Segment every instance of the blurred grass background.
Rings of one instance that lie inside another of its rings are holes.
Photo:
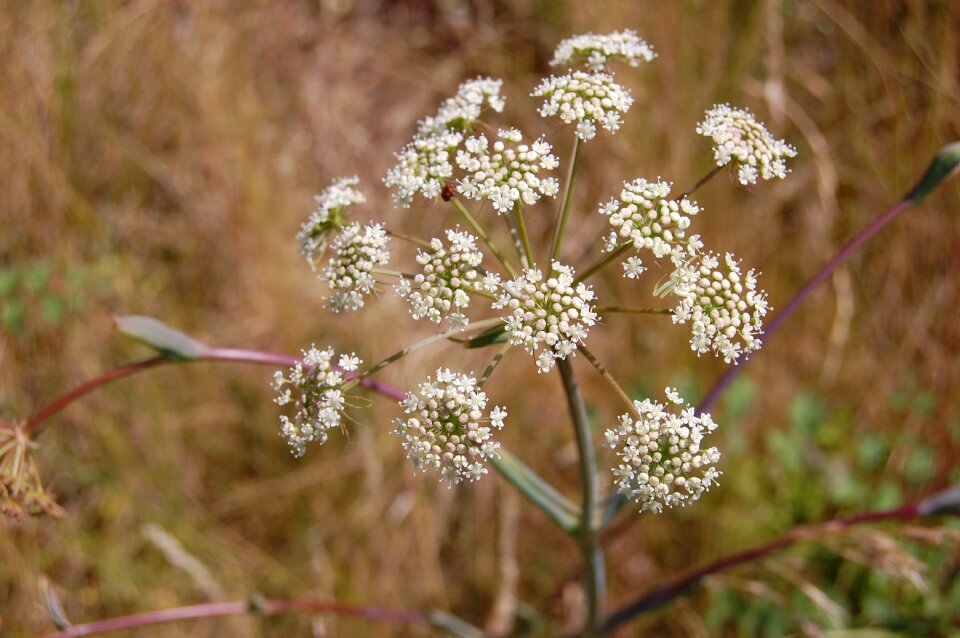
[[[480,73],[505,78],[508,117],[530,135],[547,133],[566,162],[570,131],[536,116],[530,93],[560,39],[576,33],[633,28],[652,43],[661,56],[651,65],[617,74],[638,97],[622,131],[587,144],[566,254],[581,268],[604,222],[593,211],[628,179],[661,176],[684,188],[710,169],[710,146],[693,132],[704,110],[720,100],[748,107],[800,150],[787,181],[742,190],[723,175],[698,192],[700,231],[714,249],[733,251],[758,270],[775,308],[851,235],[909,188],[941,144],[960,138],[960,5],[950,0],[920,2],[813,0],[630,2],[347,0],[263,2],[5,2],[0,17],[0,417],[24,419],[75,383],[147,352],[112,332],[110,313],[153,315],[212,343],[292,352],[314,341],[375,360],[427,333],[390,294],[353,317],[330,316],[323,308],[324,290],[297,254],[293,238],[318,192],[337,176],[358,174],[370,200],[364,215],[426,235],[453,218],[442,205],[395,211],[379,183],[416,124],[464,79]],[[37,450],[45,478],[69,516],[0,524],[0,634],[25,637],[49,629],[37,580],[49,577],[74,622],[213,599],[313,595],[359,605],[447,608],[483,626],[497,597],[512,597],[508,566],[520,565],[516,597],[559,625],[576,610],[578,553],[538,512],[517,501],[497,478],[451,491],[410,473],[390,429],[395,407],[379,399],[349,432],[295,461],[280,438],[267,370],[199,364],[158,370],[103,389],[56,417]],[[960,280],[959,186],[954,181],[896,223],[852,260],[763,351],[715,414],[725,474],[720,486],[694,507],[660,516],[627,514],[609,545],[610,603],[629,599],[673,572],[780,534],[799,523],[896,505],[959,480]],[[846,627],[883,627],[902,635],[950,635],[960,621],[958,527],[876,526],[803,546],[774,559],[711,579],[700,593],[644,620],[621,635],[838,635]],[[576,495],[574,448],[555,376],[538,377],[529,361],[513,352],[487,388],[511,410],[504,444],[570,494]],[[694,399],[720,374],[721,366],[688,352],[685,335],[655,318],[613,316],[590,336],[593,350],[637,394],[676,384]],[[430,630],[371,625],[363,620],[300,617],[206,621],[143,630],[135,635],[428,635]],[[405,388],[441,364],[481,368],[490,354],[440,348],[390,369],[384,378]],[[576,364],[601,430],[622,409],[578,357]],[[601,296],[622,284],[611,274],[596,281]],[[178,567],[187,554],[203,569]],[[546,213],[533,232],[549,233]]]

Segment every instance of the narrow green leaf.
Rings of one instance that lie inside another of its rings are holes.
[[[480,348],[495,344],[507,342],[506,328],[504,324],[500,324],[495,326],[491,327],[465,342],[465,348]]]
[[[960,141],[945,145],[933,160],[925,173],[918,183],[905,198],[916,204],[921,201],[945,179],[955,172],[960,162]]]
[[[496,456],[491,459],[491,463],[504,478],[562,529],[572,535],[576,534],[579,524],[580,510],[553,487],[511,453],[503,448],[499,448]]]
[[[208,347],[201,342],[180,331],[175,329],[156,319],[144,316],[114,316],[114,320],[119,331],[153,348],[165,357],[175,360],[187,361],[200,359],[206,354]]]

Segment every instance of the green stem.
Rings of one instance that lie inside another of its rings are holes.
[[[638,420],[641,416],[634,405],[633,401],[622,387],[614,378],[610,373],[590,351],[581,343],[578,345],[578,349],[610,386],[615,392],[625,403]]]
[[[578,534],[580,510],[553,487],[506,449],[500,448],[490,462],[497,471],[526,498],[560,528],[570,535]]]
[[[723,165],[721,166],[715,166],[710,172],[705,175],[692,187],[678,196],[676,199],[679,200],[689,196],[709,181],[727,165]]]
[[[521,267],[525,269],[530,267],[530,264],[525,254],[516,224],[514,222],[512,217],[508,214],[504,214],[503,217],[506,223],[513,244],[516,252],[521,264]]]
[[[461,328],[456,328],[432,336],[420,341],[405,348],[382,360],[369,369],[350,379],[352,383],[357,383],[378,372],[384,368],[410,354],[439,341],[458,335],[464,332]],[[482,330],[496,325],[504,321],[500,318],[492,318],[485,320],[471,323],[467,327],[467,331],[473,331]]]
[[[586,408],[569,359],[561,359],[557,363],[562,379],[575,432],[579,456],[580,476],[583,495],[579,531],[577,538],[584,562],[584,582],[587,601],[587,619],[583,635],[588,638],[600,635],[601,611],[605,594],[605,571],[603,553],[597,537],[595,513],[598,499],[597,470],[597,460],[590,432]]]
[[[535,267],[535,263],[531,246],[522,211],[522,207],[519,202],[517,202],[514,209],[516,216],[518,229],[522,243],[523,251],[529,268]]]
[[[551,246],[550,256],[551,264],[558,258],[560,247],[565,229],[568,220],[574,186],[579,166],[581,154],[581,140],[579,136],[575,136],[571,159],[566,180],[566,187],[557,224],[555,230]]]
[[[481,389],[489,379],[504,357],[506,353],[513,345],[508,343],[503,345],[499,351],[495,355],[482,374],[477,383],[477,389]]]
[[[595,310],[601,314],[613,313],[634,314],[659,315],[670,315],[673,311],[669,309],[641,308],[614,306],[608,306],[604,307],[599,307]]]
[[[386,234],[421,248],[429,252],[433,252],[433,248],[429,242],[410,236],[393,231],[388,229]]]
[[[494,256],[508,272],[512,278],[517,278],[517,271],[512,267],[500,251],[493,243],[489,236],[478,222],[462,203],[458,198],[452,198],[451,202],[464,218],[474,231],[488,247]]]
[[[620,256],[633,245],[632,240],[618,247],[600,260],[588,268],[576,278],[575,283],[584,281]]]

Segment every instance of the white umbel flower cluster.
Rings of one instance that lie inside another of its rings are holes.
[[[733,161],[737,167],[739,181],[744,185],[756,183],[758,176],[767,181],[775,177],[783,179],[788,171],[785,159],[796,156],[796,149],[782,140],[775,139],[768,131],[763,124],[757,121],[751,112],[745,109],[733,108],[727,104],[715,105],[706,112],[704,121],[698,124],[696,132],[712,139],[714,146],[714,156],[717,166],[724,166]]]
[[[487,473],[484,462],[494,456],[500,445],[492,439],[492,429],[502,429],[506,410],[498,406],[486,415],[487,395],[477,387],[476,379],[471,375],[452,372],[448,369],[437,369],[436,380],[429,378],[420,385],[417,393],[408,393],[407,399],[401,403],[408,417],[396,420],[396,434],[401,437],[403,446],[415,467],[440,470],[442,480],[449,484],[477,480]]]
[[[469,306],[470,296],[478,291],[493,293],[498,289],[500,281],[498,275],[491,273],[482,273],[480,267],[484,254],[476,247],[476,237],[466,232],[450,229],[446,231],[449,248],[438,238],[431,239],[431,251],[419,251],[417,261],[423,268],[412,280],[404,278],[395,287],[397,294],[409,300],[414,319],[426,318],[438,324],[446,317],[454,328],[465,329],[470,320],[461,311]]]
[[[559,189],[559,182],[553,177],[539,177],[538,173],[555,169],[560,164],[553,154],[551,145],[541,138],[529,145],[522,142],[522,134],[516,129],[498,131],[499,139],[491,145],[485,135],[471,137],[465,142],[464,149],[457,152],[456,163],[467,174],[459,180],[459,192],[467,198],[477,200],[489,200],[498,213],[505,214],[511,211],[517,203],[533,205],[543,196],[554,197]]]
[[[506,333],[511,344],[522,345],[527,352],[534,356],[539,372],[543,373],[552,369],[556,359],[564,359],[576,350],[577,344],[586,339],[590,327],[596,324],[598,316],[591,302],[595,297],[591,287],[575,281],[573,268],[553,261],[551,275],[545,279],[539,269],[526,269],[515,279],[504,283],[502,287],[504,292],[492,306],[497,309],[505,309],[512,312],[505,319]]]
[[[364,195],[354,188],[359,182],[357,176],[338,178],[320,194],[315,196],[316,209],[302,226],[297,236],[301,253],[313,269],[323,259],[330,235],[343,227],[346,223],[343,214],[345,208],[351,205],[363,203],[367,200]]]
[[[372,293],[377,283],[373,272],[376,267],[385,265],[389,262],[390,254],[386,247],[390,237],[380,224],[362,225],[355,223],[345,227],[333,242],[333,253],[323,273],[323,278],[327,280],[333,294],[326,298],[332,312],[354,311],[364,306],[364,296]]]
[[[684,402],[675,390],[667,388],[666,393],[671,406],[648,400],[634,402],[635,414],[625,414],[619,417],[619,426],[605,431],[607,445],[615,451],[621,462],[613,471],[615,485],[620,493],[641,504],[641,511],[661,512],[664,507],[682,506],[696,500],[715,483],[720,474],[714,467],[721,457],[717,447],[701,448],[703,437],[717,428],[709,413],[698,415],[692,406],[686,405],[677,415],[669,410],[673,406],[683,406]]]
[[[564,123],[577,123],[576,134],[582,140],[587,141],[596,136],[597,123],[612,133],[618,130],[622,120],[621,115],[627,113],[633,102],[633,98],[627,89],[616,83],[611,75],[604,73],[588,73],[580,71],[574,71],[562,76],[551,76],[544,79],[531,95],[546,98],[539,110],[540,116],[547,117],[558,115]]]
[[[618,245],[617,237],[630,241],[636,249],[649,249],[658,258],[670,256],[676,251],[685,251],[679,240],[684,238],[692,217],[700,212],[698,205],[685,197],[678,201],[669,199],[671,184],[660,180],[653,182],[639,178],[631,182],[625,182],[619,199],[613,199],[600,207],[600,213],[608,216],[610,225],[616,230],[604,244],[609,247]],[[629,276],[633,269],[625,268],[625,276]]]
[[[393,199],[396,205],[408,208],[417,193],[430,200],[440,195],[443,187],[453,176],[454,167],[452,161],[453,155],[480,116],[485,105],[499,113],[504,107],[504,100],[499,94],[503,81],[479,77],[462,83],[456,95],[442,103],[436,115],[421,120],[413,140],[396,155],[398,162],[388,173],[384,181],[387,187],[394,189]]]
[[[633,30],[625,30],[603,35],[589,33],[572,37],[561,41],[555,51],[554,57],[550,63],[553,66],[573,66],[577,64],[584,63],[593,70],[601,70],[609,63],[615,61],[623,62],[635,68],[642,62],[651,62],[656,56],[654,49]]]
[[[280,405],[293,404],[296,411],[292,420],[285,415],[281,416],[281,434],[287,438],[295,457],[303,456],[306,444],[315,441],[321,444],[326,442],[329,430],[341,427],[346,400],[344,384],[348,381],[343,372],[355,372],[362,362],[355,354],[342,355],[339,360],[339,370],[332,364],[335,354],[331,347],[321,351],[313,346],[308,350],[303,351],[302,361],[295,364],[285,375],[283,371],[275,371],[273,387],[279,394],[275,401]]]
[[[725,254],[722,263],[718,255],[709,252],[686,260],[679,254],[673,256],[675,270],[671,276],[669,291],[680,298],[673,312],[673,322],[679,324],[689,323],[692,329],[691,348],[699,354],[712,351],[727,363],[736,362],[740,356],[760,349],[763,318],[769,310],[766,292],[757,288],[757,277],[753,270],[743,274],[735,257],[729,253]]]

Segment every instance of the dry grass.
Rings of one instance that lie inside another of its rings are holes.
[[[789,180],[744,191],[719,178],[701,191],[703,235],[762,270],[775,307],[853,232],[906,190],[941,144],[960,138],[960,5],[954,2],[627,2],[604,3],[355,1],[50,3],[6,1],[0,10],[0,267],[16,270],[47,259],[54,272],[43,291],[66,296],[70,273],[82,267],[79,299],[59,322],[46,322],[38,295],[26,295],[24,327],[0,334],[0,405],[4,418],[23,418],[65,388],[144,352],[111,333],[110,312],[155,315],[210,342],[292,352],[314,340],[375,358],[409,342],[422,325],[383,330],[384,318],[406,312],[391,296],[348,321],[322,311],[322,292],[290,243],[316,192],[338,175],[358,173],[372,196],[371,215],[401,219],[377,184],[414,125],[464,78],[480,72],[507,78],[509,109],[525,130],[553,133],[565,157],[565,139],[524,100],[559,38],[581,31],[635,28],[661,53],[655,65],[623,75],[639,99],[622,132],[589,144],[571,229],[586,249],[601,228],[591,211],[627,178],[661,175],[683,187],[709,168],[709,151],[692,131],[703,110],[719,100],[748,105],[801,149]],[[498,560],[504,489],[496,479],[452,492],[409,474],[388,425],[395,409],[380,400],[349,433],[295,461],[278,435],[266,370],[203,365],[166,369],[118,384],[71,407],[44,433],[39,459],[69,517],[0,526],[0,633],[28,636],[48,627],[37,584],[41,574],[52,579],[74,621],[205,600],[205,596],[316,595],[356,604],[449,608],[482,625],[504,575]],[[851,407],[856,427],[880,433],[909,430],[938,447],[937,467],[926,489],[946,484],[959,453],[949,425],[960,417],[953,390],[960,386],[960,227],[957,183],[945,187],[860,253],[763,352],[750,373],[764,385],[757,405],[722,436],[751,448],[800,387]],[[641,518],[611,549],[613,600],[623,599],[666,573],[758,539],[732,512],[775,518],[777,503],[729,503],[722,488],[687,513]],[[490,391],[512,409],[506,445],[572,494],[576,488],[571,439],[555,377],[539,378],[518,357],[491,381]],[[612,317],[593,348],[619,376],[647,389],[686,379],[706,387],[721,369],[686,352],[683,337],[648,318]],[[523,505],[517,542],[520,599],[557,618],[570,614],[562,578],[578,567],[574,547],[537,512]],[[398,635],[401,631],[351,620],[287,618],[262,623],[266,635],[325,635]],[[924,420],[892,412],[886,402],[908,373],[937,397],[934,415]],[[258,635],[260,621],[243,619],[153,629],[148,635]],[[390,370],[387,378],[402,385],[423,375],[444,356],[436,352]],[[598,415],[609,420],[619,408],[600,382],[585,381]],[[405,214],[403,225],[427,234],[447,212],[442,208]],[[152,539],[157,529],[174,538],[197,571],[186,570]],[[696,623],[664,618],[659,630],[696,635]],[[488,354],[480,352],[460,359],[479,368]],[[885,472],[897,475],[903,458],[894,453]]]

